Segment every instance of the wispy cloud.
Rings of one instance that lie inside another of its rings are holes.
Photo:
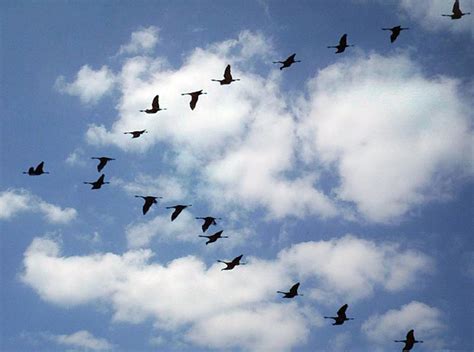
[[[121,46],[119,50],[119,54],[132,54],[147,53],[151,51],[156,45],[159,41],[159,28],[153,26],[149,26],[149,27],[138,30],[132,33],[130,40],[127,44]]]

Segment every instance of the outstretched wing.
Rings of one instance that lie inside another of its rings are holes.
[[[343,34],[341,38],[340,37],[339,45],[345,47],[347,44],[347,34]]]
[[[348,304],[344,304],[337,312],[337,315],[340,316],[344,316],[346,315],[346,311],[348,307]]]
[[[176,207],[174,211],[171,216],[171,221],[174,221],[178,216],[184,209],[183,207]]]
[[[415,340],[414,334],[414,330],[413,329],[411,330],[407,333],[406,338],[407,341],[414,340]]]
[[[204,224],[202,226],[202,231],[205,232],[206,232],[209,227],[213,222],[213,219],[211,218],[205,218],[204,220]]]
[[[198,94],[192,94],[191,97],[190,106],[191,110],[195,110],[193,109],[195,108],[199,97]]]
[[[296,295],[297,293],[297,291],[299,287],[300,283],[299,282],[297,283],[291,287],[290,292],[289,290],[290,294]]]
[[[459,13],[461,12],[459,2],[459,0],[455,0],[455,2],[454,2],[452,11],[454,14]]]
[[[106,158],[99,158],[100,161],[97,167],[98,172],[102,172],[100,171],[104,168],[108,161]]]
[[[153,100],[152,103],[152,107],[154,110],[158,110],[159,108],[159,95],[156,95]]]
[[[35,173],[43,173],[44,161],[43,161],[39,164],[38,164],[35,170]]]
[[[231,66],[229,63],[226,68],[224,74],[224,79],[229,81],[232,80],[231,70]]]
[[[236,265],[239,263],[243,256],[243,254],[240,255],[232,260],[232,263]]]
[[[294,53],[288,57],[287,60],[288,61],[293,62],[295,58],[296,53]]]
[[[105,178],[105,174],[102,174],[96,182],[101,183],[103,183]]]

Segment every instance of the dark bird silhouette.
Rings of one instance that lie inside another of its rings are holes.
[[[221,82],[220,83],[220,85],[227,85],[234,81],[240,81],[240,79],[233,79],[233,78],[231,74],[231,65],[227,65],[227,66],[224,73],[224,79],[222,80],[212,79],[211,81]]]
[[[153,100],[152,103],[152,108],[150,109],[143,110],[139,110],[140,112],[144,112],[148,114],[154,114],[162,110],[168,110],[165,108],[160,108],[159,103],[159,95],[156,95]]]
[[[296,53],[291,54],[288,58],[283,61],[275,61],[272,63],[281,63],[282,65],[280,68],[281,71],[283,68],[290,67],[293,63],[300,62],[302,61],[298,60],[295,60],[295,57]]]
[[[221,260],[217,260],[217,262],[220,262],[226,264],[226,268],[221,269],[221,271],[226,270],[231,270],[236,266],[240,265],[244,265],[247,263],[240,263],[241,258],[242,260],[243,254],[241,254],[241,255],[235,258],[230,262],[226,262]]]
[[[470,11],[469,13],[463,13],[460,9],[459,0],[455,0],[452,10],[452,14],[442,14],[442,16],[450,17],[453,21],[454,20],[462,18],[462,16],[466,15],[470,15]]]
[[[142,209],[143,211],[143,215],[145,215],[153,204],[157,204],[157,200],[155,199],[160,199],[163,197],[147,196],[143,196],[135,195],[135,197],[144,199],[145,201],[145,202]]]
[[[183,210],[188,207],[193,206],[191,205],[174,205],[176,206],[170,206],[165,208],[168,209],[175,209],[173,213],[171,215],[171,221],[174,221]]]
[[[302,294],[298,294],[297,290],[298,290],[300,284],[299,282],[295,284],[290,288],[289,292],[277,291],[277,293],[279,293],[284,294],[283,298],[292,298],[299,295],[299,296],[303,296]]]
[[[103,174],[102,174],[97,181],[93,182],[82,182],[85,184],[91,184],[92,186],[91,190],[100,189],[104,184],[108,184],[111,182],[104,182],[105,175]]]
[[[216,218],[208,216],[209,217],[196,217],[196,219],[200,219],[204,220],[204,222],[202,226],[202,231],[205,232],[210,226],[211,225],[217,225],[216,221],[214,221],[218,219],[220,220],[222,218]]]
[[[343,34],[339,41],[339,44],[336,46],[329,46],[326,48],[337,48],[336,54],[344,52],[347,47],[352,47],[355,45],[347,45],[347,34]]]
[[[148,131],[146,130],[141,130],[139,131],[134,131],[128,132],[124,132],[124,134],[130,134],[132,135],[132,139],[140,137],[143,133],[148,133]]]
[[[115,160],[115,159],[107,157],[91,157],[91,159],[96,159],[100,161],[98,165],[97,166],[97,171],[100,172],[105,167],[109,160],[110,161]]]
[[[221,230],[212,235],[208,236],[203,235],[199,235],[199,237],[203,237],[208,238],[208,242],[207,240],[206,245],[208,245],[210,243],[216,242],[218,238],[228,238],[228,236],[222,236],[223,230]]]
[[[342,325],[345,321],[349,320],[353,320],[353,318],[347,318],[346,315],[346,311],[348,307],[348,304],[344,304],[337,312],[337,317],[323,317],[326,319],[333,319],[336,321],[331,325]]]
[[[38,176],[44,174],[49,174],[49,172],[46,172],[43,170],[44,166],[44,161],[42,161],[35,167],[37,168],[31,167],[29,168],[27,172],[23,172],[23,174],[27,174],[30,176]]]
[[[405,343],[405,345],[402,350],[402,352],[409,351],[412,349],[415,343],[423,343],[423,341],[419,341],[415,339],[414,335],[414,331],[413,329],[409,331],[406,336],[406,340],[394,340],[394,342],[401,342]]]
[[[196,106],[198,99],[201,94],[208,94],[205,92],[202,91],[204,90],[201,90],[197,91],[189,93],[182,93],[181,95],[189,95],[191,96],[190,107],[193,111]]]
[[[382,30],[388,30],[392,32],[390,38],[392,44],[397,38],[402,30],[407,30],[410,28],[403,28],[400,26],[394,26],[396,27],[388,28],[382,28]]]

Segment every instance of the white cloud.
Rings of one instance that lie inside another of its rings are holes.
[[[20,213],[25,212],[37,212],[42,214],[49,223],[66,224],[75,219],[77,215],[77,211],[72,208],[62,208],[56,205],[51,204],[44,201],[40,198],[23,189],[10,189],[0,193],[0,220],[8,220]]]
[[[432,0],[424,2],[420,2],[415,0],[402,0],[399,4],[400,11],[404,15],[415,21],[419,22],[423,28],[431,31],[442,30],[449,30],[455,32],[460,32],[464,31],[469,32],[474,35],[472,23],[472,20],[469,15],[458,20],[452,20],[447,17],[442,17],[441,14],[451,14],[454,2],[454,0],[450,1],[442,0]],[[466,1],[460,0],[460,7],[463,13],[469,12],[473,13],[472,1]]]
[[[419,340],[424,340],[424,344],[431,348],[441,348],[442,343],[438,335],[444,328],[442,321],[442,313],[438,309],[417,301],[413,301],[408,304],[404,305],[397,310],[395,309],[389,310],[381,315],[377,314],[370,317],[364,322],[361,329],[369,340],[373,343],[381,345],[386,345],[394,340],[404,340],[407,333],[410,329],[415,329],[415,337]]]
[[[159,41],[159,28],[153,26],[149,26],[149,27],[141,29],[132,33],[130,41],[126,45],[122,45],[119,50],[119,54],[136,54],[144,52],[146,53],[151,51],[156,45]]]
[[[454,79],[442,76],[431,78],[425,76],[420,69],[409,57],[402,55],[387,57],[373,54],[356,60],[338,62],[321,70],[308,86],[311,96],[307,113],[301,115],[300,133],[303,139],[303,151],[308,164],[317,166],[319,161],[325,162],[326,168],[337,170],[341,184],[334,190],[339,199],[355,204],[362,215],[372,221],[387,222],[402,216],[418,205],[434,199],[443,199],[449,192],[449,184],[471,170],[473,137],[469,121],[470,105],[460,97],[459,82]]]
[[[301,293],[309,292],[312,288],[307,282],[318,281],[315,285],[323,288],[336,297],[350,298],[352,303],[358,299],[370,296],[375,288],[389,291],[403,289],[412,282],[414,277],[428,270],[429,260],[424,254],[399,249],[396,245],[380,245],[351,236],[347,236],[337,240],[300,243],[280,252],[275,260],[262,260],[254,257],[246,258],[248,264],[237,268],[230,272],[223,272],[221,262],[207,267],[198,257],[190,256],[175,259],[165,265],[149,261],[154,254],[149,250],[133,250],[120,255],[108,253],[68,257],[61,255],[59,244],[47,238],[35,238],[25,253],[22,281],[33,288],[45,301],[66,307],[97,302],[104,302],[112,307],[114,320],[132,323],[139,323],[152,318],[157,329],[173,330],[177,335],[184,329],[182,339],[203,346],[214,348],[226,348],[239,347],[250,350],[287,350],[306,341],[309,325],[318,325],[308,307],[301,306],[298,300],[276,304],[271,301],[280,299],[276,292],[286,287],[297,279],[302,281]],[[411,260],[417,261],[414,257],[421,258],[418,265],[409,265],[404,268],[395,267],[402,261]],[[404,275],[396,275],[400,270],[405,271]],[[226,328],[229,324],[234,327],[231,331]],[[267,329],[271,320],[272,329]],[[276,340],[281,348],[275,347]],[[367,288],[363,293],[362,286]]]
[[[69,166],[86,166],[84,151],[80,148],[76,148],[75,150],[68,155],[65,161]]]
[[[86,104],[94,104],[98,102],[102,96],[111,91],[116,79],[111,70],[106,66],[102,66],[99,70],[95,71],[87,65],[84,65],[77,74],[75,81],[67,83],[64,76],[59,76],[55,83],[55,87],[59,92],[79,97],[81,101]]]
[[[98,338],[93,336],[90,332],[83,330],[75,332],[69,335],[49,335],[50,339],[56,342],[57,344],[66,346],[88,350],[99,351],[111,350],[114,346],[104,338]]]

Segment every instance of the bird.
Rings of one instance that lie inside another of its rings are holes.
[[[221,270],[221,271],[226,270],[231,270],[236,266],[240,265],[244,265],[247,263],[240,263],[241,258],[242,260],[243,254],[242,254],[237,257],[236,257],[230,262],[226,262],[221,260],[217,260],[217,262],[220,262],[226,264],[226,267],[222,269]]]
[[[276,291],[279,293],[284,294],[283,298],[292,298],[296,296],[303,296],[302,294],[298,294],[297,290],[298,290],[300,284],[299,282],[295,284],[290,288],[289,292]]]
[[[182,93],[181,95],[189,95],[191,96],[190,107],[193,111],[196,106],[199,96],[199,95],[204,94],[208,94],[205,92],[202,91],[204,90],[200,90],[198,91],[187,93]]]
[[[142,198],[146,201],[145,202],[142,209],[143,211],[143,215],[145,215],[153,204],[157,204],[157,200],[155,199],[162,199],[162,197],[152,196],[143,196],[135,195],[136,198]]]
[[[347,34],[343,34],[341,37],[337,46],[329,46],[326,48],[337,48],[336,54],[339,53],[341,53],[345,51],[345,48],[355,46],[353,45],[347,45]]]
[[[283,68],[290,67],[293,63],[298,62],[302,62],[299,60],[295,60],[295,57],[296,53],[291,54],[288,58],[283,61],[275,61],[272,63],[281,63],[282,65],[280,68],[281,71]]]
[[[42,161],[35,167],[37,168],[31,167],[29,168],[27,172],[23,172],[23,174],[27,174],[30,176],[38,176],[44,174],[49,174],[49,172],[46,172],[43,170],[44,166],[44,161]]]
[[[394,342],[401,342],[405,343],[405,345],[402,350],[402,352],[409,351],[412,349],[415,343],[423,343],[423,341],[419,341],[415,339],[414,334],[414,330],[412,329],[407,333],[406,338],[406,340],[394,340]]]
[[[469,13],[463,13],[460,9],[459,0],[455,0],[452,10],[452,14],[442,14],[442,16],[450,17],[453,21],[454,20],[462,18],[462,16],[466,15],[470,15],[470,11]]]
[[[208,245],[210,243],[216,242],[218,238],[228,238],[228,236],[222,236],[223,230],[221,230],[212,235],[208,236],[203,235],[199,235],[199,237],[203,237],[208,238],[208,242],[207,240],[206,245]]]
[[[232,75],[231,74],[231,66],[229,63],[226,68],[224,74],[224,79],[222,80],[212,79],[211,81],[221,82],[220,83],[220,85],[227,85],[234,81],[240,81],[240,79],[233,79]]]
[[[100,189],[104,184],[108,184],[111,182],[104,182],[105,175],[103,174],[102,174],[97,181],[93,182],[82,182],[85,184],[91,184],[92,186],[91,190]]]
[[[350,320],[354,320],[354,318],[347,318],[346,315],[346,311],[348,307],[348,304],[344,304],[337,312],[337,317],[323,317],[326,319],[333,319],[336,321],[331,325],[342,325],[345,321]]]
[[[148,133],[148,131],[146,130],[141,130],[139,131],[134,131],[128,132],[124,132],[124,134],[130,134],[132,135],[132,139],[140,137],[143,133]]]
[[[216,221],[214,221],[218,219],[220,220],[222,218],[216,218],[208,216],[209,217],[196,217],[196,219],[200,219],[204,220],[204,222],[202,226],[202,231],[205,232],[210,226],[211,225],[217,225]]]
[[[151,109],[139,110],[140,112],[144,112],[148,114],[154,114],[162,110],[168,110],[165,108],[160,108],[159,103],[159,95],[156,95],[153,100],[152,103],[152,107]]]
[[[193,206],[191,205],[174,205],[176,206],[170,206],[165,208],[168,209],[175,209],[173,213],[171,215],[171,221],[174,221],[183,210],[188,207]]]
[[[390,38],[392,44],[397,38],[402,30],[407,30],[410,28],[403,28],[399,25],[391,28],[382,28],[382,30],[389,30],[392,32]]]
[[[110,161],[115,160],[115,159],[107,157],[91,157],[91,159],[96,159],[100,161],[98,165],[97,166],[97,171],[100,172],[106,165],[108,161]]]

